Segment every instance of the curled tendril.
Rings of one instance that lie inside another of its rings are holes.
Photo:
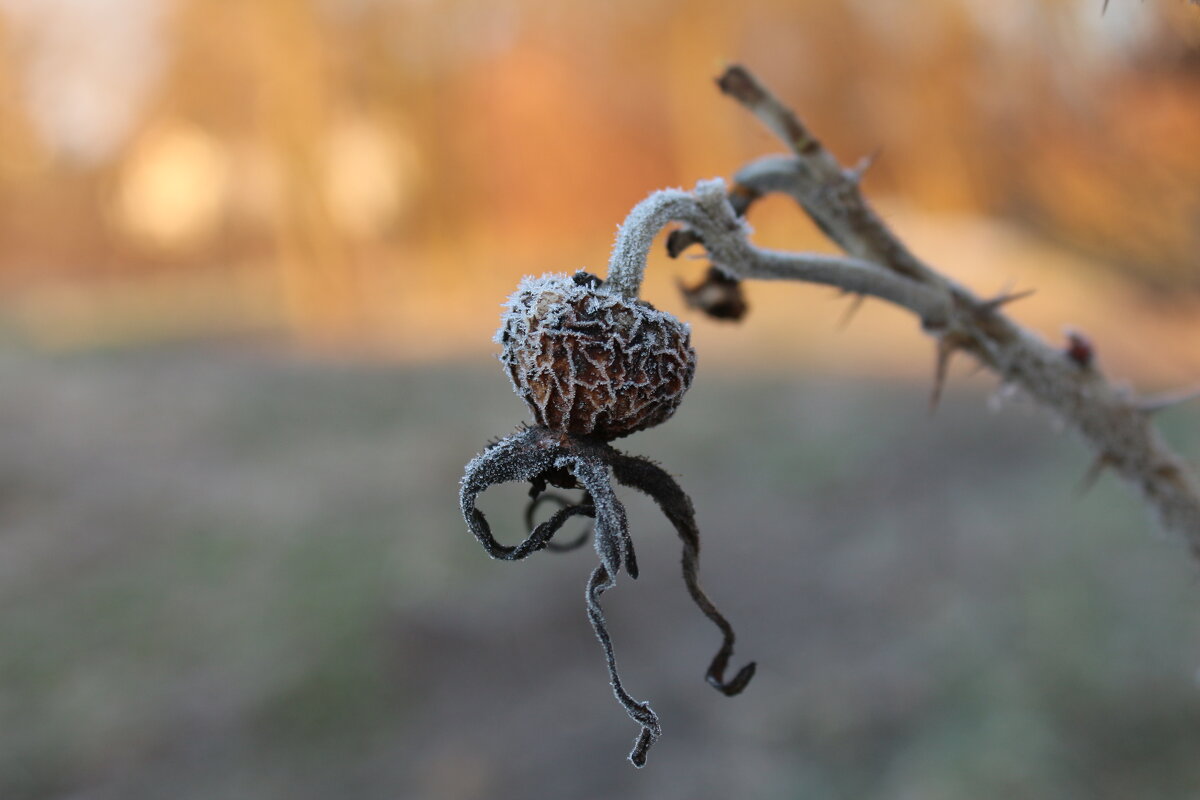
[[[723,642],[705,674],[708,683],[729,697],[738,694],[746,687],[756,671],[756,663],[752,662],[744,666],[731,681],[725,682],[724,673],[734,649],[735,636],[732,626],[718,610],[699,585],[699,532],[694,520],[694,507],[689,497],[669,474],[648,459],[618,454],[613,463],[614,478],[620,483],[639,490],[653,499],[676,529],[683,543],[682,570],[686,586],[694,602],[701,610],[722,632]]]
[[[545,503],[550,502],[557,504],[560,510],[577,505],[582,509],[576,513],[586,516],[594,516],[594,506],[589,495],[585,491],[583,497],[579,503],[573,504],[565,498],[557,494],[541,491],[537,487],[533,487],[530,493],[532,498],[526,507],[524,519],[526,528],[533,530],[536,526],[534,521],[538,507]],[[549,551],[565,552],[577,549],[585,544],[589,538],[590,530],[585,528],[575,539],[564,543],[557,542],[552,539],[547,542],[546,547]]]
[[[613,488],[613,481],[637,490],[652,498],[675,528],[683,544],[682,568],[685,584],[694,603],[721,631],[723,640],[706,673],[707,682],[728,697],[742,692],[755,673],[755,663],[746,664],[730,681],[723,677],[733,653],[735,637],[732,627],[700,587],[698,577],[700,541],[691,500],[668,473],[646,458],[629,456],[596,439],[565,434],[537,427],[523,429],[490,445],[468,465],[461,485],[460,502],[468,527],[493,558],[516,561],[542,549],[574,549],[587,541],[587,533],[567,544],[557,545],[551,540],[568,520],[577,516],[594,518],[594,546],[600,562],[587,581],[586,612],[603,650],[614,695],[632,719],[643,727],[628,758],[637,768],[645,764],[649,749],[662,733],[659,719],[648,703],[634,699],[620,681],[613,647],[599,599],[601,594],[614,586],[622,567],[631,578],[638,578],[638,565],[624,509]],[[501,544],[494,537],[484,515],[476,506],[478,495],[500,482],[530,482],[530,502],[526,508],[527,538],[513,546]],[[573,504],[558,495],[544,493],[549,484],[564,489],[583,488],[582,501]],[[545,522],[533,525],[534,513],[543,502],[555,502],[559,507]]]
[[[615,586],[615,578],[608,573],[602,563],[594,568],[587,585],[586,606],[589,619],[604,651],[611,684],[615,697],[633,720],[643,727],[628,757],[633,765],[640,768],[645,765],[649,749],[662,733],[658,716],[647,703],[635,700],[623,687],[617,669],[614,650],[607,630],[605,618],[598,597],[606,590]]]

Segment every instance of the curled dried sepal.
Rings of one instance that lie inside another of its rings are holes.
[[[526,507],[524,519],[526,528],[532,530],[536,528],[535,518],[538,508],[545,503],[554,503],[560,510],[574,506],[580,509],[577,513],[594,517],[595,511],[590,496],[586,492],[580,502],[574,504],[560,495],[552,493],[533,487],[530,492],[531,498]],[[564,543],[556,542],[552,540],[547,542],[547,549],[559,552],[564,552],[574,550],[586,544],[590,533],[589,529],[585,529],[576,538]]]
[[[710,266],[703,280],[694,286],[688,286],[679,281],[679,287],[686,303],[691,307],[701,311],[710,317],[721,320],[739,321],[745,316],[748,307],[740,281],[714,266]]]
[[[719,629],[723,635],[722,645],[712,660],[706,674],[708,683],[727,696],[733,696],[744,690],[756,671],[756,662],[751,662],[740,669],[733,679],[726,681],[724,674],[734,650],[735,636],[732,626],[711,601],[699,584],[699,530],[695,522],[694,507],[689,497],[669,474],[659,466],[644,458],[618,454],[613,463],[614,478],[620,483],[640,491],[654,500],[675,528],[683,544],[682,571],[686,586],[694,602]]]
[[[626,298],[602,285],[597,277],[581,271],[572,277],[560,273],[525,279],[509,299],[496,340],[504,347],[500,357],[518,394],[529,407],[537,424],[558,432],[610,440],[656,425],[672,416],[693,379],[696,355],[691,346],[688,325],[640,300]]]
[[[468,464],[460,488],[460,506],[469,528],[491,557],[503,560],[520,560],[545,547],[556,532],[573,515],[595,516],[595,549],[601,561],[614,577],[623,565],[630,577],[637,578],[638,567],[627,525],[625,511],[611,486],[606,459],[607,445],[576,442],[545,428],[530,428],[518,432],[490,446]],[[591,505],[576,505],[563,508],[532,530],[526,539],[514,546],[503,545],[495,539],[484,515],[476,506],[477,497],[490,486],[506,482],[545,481],[547,475],[557,473],[569,474],[582,483],[592,500]]]
[[[706,671],[707,682],[726,695],[741,693],[755,673],[754,663],[744,666],[730,681],[724,677],[735,643],[733,628],[699,586],[699,536],[691,500],[665,471],[647,459],[629,456],[593,437],[578,437],[539,427],[521,430],[495,443],[469,463],[461,485],[460,504],[469,528],[492,557],[514,561],[551,546],[551,538],[574,516],[594,517],[594,543],[600,562],[589,579],[586,594],[587,614],[603,650],[615,698],[642,729],[629,758],[635,766],[643,766],[650,747],[661,734],[658,718],[647,703],[634,700],[623,687],[618,674],[614,652],[599,599],[602,593],[613,586],[622,565],[631,577],[637,578],[638,566],[623,506],[613,490],[613,480],[642,492],[653,499],[675,527],[683,543],[682,567],[685,584],[694,602],[722,632],[723,642]],[[531,502],[525,514],[532,530],[523,542],[513,546],[501,545],[493,536],[484,514],[475,507],[478,495],[492,485],[512,481],[529,481]],[[548,498],[561,506],[547,521],[533,527],[533,514],[539,502]],[[544,495],[549,484],[566,489],[583,488],[584,498],[573,505],[555,495]]]

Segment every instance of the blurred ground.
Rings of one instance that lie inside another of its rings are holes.
[[[643,500],[627,497],[643,574],[605,596],[627,686],[661,713],[666,733],[640,773],[623,760],[637,730],[612,699],[581,600],[593,554],[541,555],[519,565],[489,562],[457,514],[456,485],[465,460],[524,416],[494,363],[401,368],[326,362],[197,345],[40,357],[6,348],[0,363],[0,798],[21,799],[524,798],[1194,798],[1200,783],[1200,626],[1196,569],[1180,545],[1155,538],[1132,494],[1106,478],[1082,501],[1072,494],[1088,463],[1083,448],[1016,403],[989,414],[986,382],[954,382],[937,416],[926,414],[926,386],[856,379],[702,372],[675,421],[623,444],[662,461],[694,495],[705,540],[704,583],[740,632],[737,660],[756,658],[760,672],[743,697],[723,699],[702,681],[717,633],[686,599],[671,530]],[[513,486],[483,499],[500,536],[515,537],[521,491]],[[1200,417],[1181,408],[1163,419],[1169,437],[1194,459],[1200,448]]]

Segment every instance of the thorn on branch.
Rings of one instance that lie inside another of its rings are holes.
[[[984,301],[978,304],[976,308],[977,313],[984,314],[990,314],[996,311],[1000,308],[1013,302],[1024,299],[1036,293],[1036,289],[1029,289],[1017,292],[1005,292],[993,298]]]
[[[939,404],[948,372],[949,363],[954,353],[964,347],[967,341],[965,336],[959,333],[949,332],[939,336],[937,344],[934,383],[930,399],[930,413],[935,412]]]
[[[1116,458],[1111,454],[1106,452],[1100,454],[1092,463],[1076,490],[1076,497],[1084,497],[1096,483],[1103,472],[1107,469],[1115,466],[1117,462]]]
[[[699,310],[712,318],[721,320],[740,321],[744,316],[748,309],[740,281],[730,276],[715,266],[710,266],[703,280],[693,287],[689,287],[681,281],[677,281],[681,293],[688,306]]]
[[[881,153],[881,149],[877,148],[875,151],[862,158],[852,167],[844,171],[845,176],[854,184],[859,184],[865,174],[874,164]]]
[[[837,325],[838,330],[844,330],[854,318],[866,299],[866,294],[855,293],[851,301],[843,313]]]

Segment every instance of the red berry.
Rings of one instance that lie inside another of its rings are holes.
[[[518,394],[526,403],[538,424],[561,433],[612,439],[657,425],[672,416],[692,380],[696,363],[688,326],[641,300],[630,300],[606,288],[595,276],[579,271],[574,277],[556,273],[524,280],[508,301],[496,339],[504,347],[500,357]]]

